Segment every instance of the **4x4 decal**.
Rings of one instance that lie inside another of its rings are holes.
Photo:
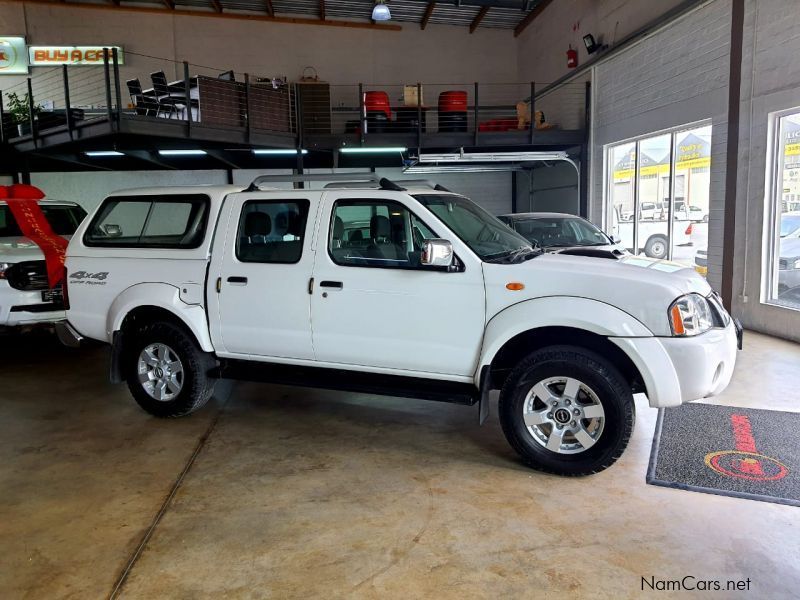
[[[92,273],[84,271],[77,271],[69,274],[69,284],[105,285],[109,272],[100,272]]]

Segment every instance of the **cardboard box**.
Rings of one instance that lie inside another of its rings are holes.
[[[415,83],[414,85],[404,85],[404,105],[416,107],[420,104],[424,106],[424,91],[421,85],[419,89]],[[421,98],[418,100],[418,90]]]

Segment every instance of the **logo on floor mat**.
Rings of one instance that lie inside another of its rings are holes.
[[[760,454],[757,450],[749,418],[744,415],[735,414],[730,417],[736,449],[712,452],[706,455],[704,461],[707,466],[716,472],[729,477],[758,481],[774,481],[784,478],[789,472],[787,467],[776,459]]]

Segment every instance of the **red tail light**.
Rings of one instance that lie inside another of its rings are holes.
[[[690,223],[685,231],[686,236],[687,235],[691,235],[693,230],[693,225],[694,224]]]
[[[67,269],[68,268],[64,267],[62,283],[62,293],[64,308],[65,310],[69,310],[70,306],[69,307],[68,285],[67,287],[68,276]]]

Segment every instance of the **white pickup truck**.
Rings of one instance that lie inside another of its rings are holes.
[[[6,201],[0,199],[0,327],[13,327],[51,323],[65,318],[61,289],[50,289],[44,255],[41,249],[30,239],[23,235]],[[75,231],[87,213],[75,203],[52,200],[40,200],[38,204],[55,233],[68,239]]]
[[[384,179],[369,188],[339,182],[322,190],[261,188],[271,178],[259,178],[246,190],[234,187],[174,187],[122,191],[107,198],[72,238],[67,254],[68,321],[58,328],[63,342],[76,345],[83,336],[112,344],[111,381],[126,381],[135,400],[149,413],[169,418],[194,412],[211,397],[217,378],[240,378],[480,405],[481,423],[488,413],[490,390],[500,390],[499,416],[508,441],[530,467],[565,475],[591,474],[609,466],[622,454],[634,427],[634,394],[645,394],[652,407],[667,407],[717,394],[727,386],[734,368],[740,331],[703,278],[681,265],[634,256],[603,258],[543,253],[470,200],[437,186],[406,189]]]

